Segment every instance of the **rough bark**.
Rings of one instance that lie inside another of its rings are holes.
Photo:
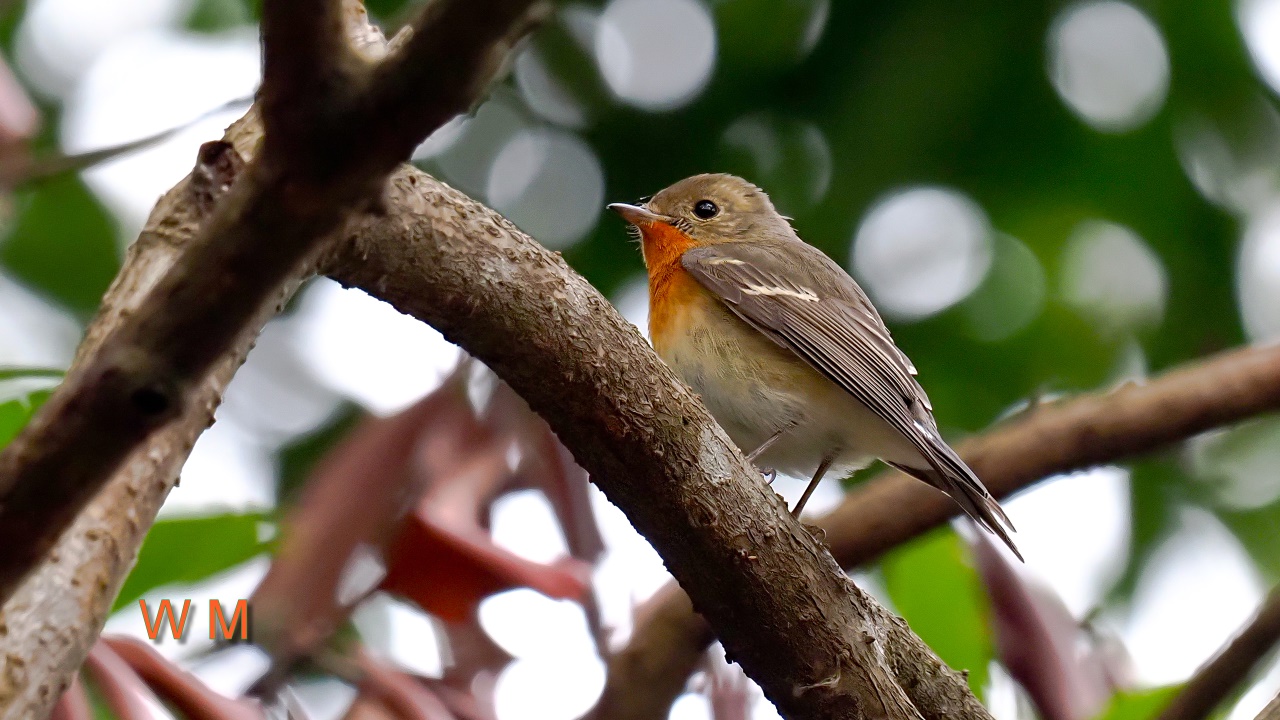
[[[297,276],[344,219],[376,198],[387,176],[429,132],[470,107],[501,66],[514,40],[530,28],[527,14],[535,0],[439,0],[431,4],[405,42],[377,63],[377,42],[358,47],[345,39],[343,22],[365,28],[362,6],[343,6],[343,0],[272,0],[263,6],[264,76],[260,97],[267,133],[261,149],[204,221],[190,247],[102,343],[91,360],[77,365],[31,423],[0,455],[0,602],[5,601],[125,458],[151,434],[184,414],[183,402],[231,348],[239,334],[270,304],[288,278]]]
[[[904,625],[851,585],[823,548],[796,521],[691,394],[656,357],[639,336],[586,281],[500,216],[416,170],[403,168],[386,188],[384,208],[357,225],[333,266],[337,276],[387,298],[435,324],[497,370],[549,420],[596,479],[650,537],[700,598],[731,651],[789,717],[921,717],[899,683],[947,705],[949,717],[989,718],[958,674],[945,667]],[[60,629],[71,641],[35,674],[25,676],[23,689],[45,688],[35,703],[52,703],[101,625],[101,614],[127,568],[127,559],[110,568],[96,607],[70,608],[80,622]],[[243,124],[232,134],[241,152],[250,157],[255,144],[252,124]],[[138,535],[150,521],[167,487],[143,488],[153,506],[138,521]],[[41,640],[28,632],[12,654],[15,669]],[[88,548],[67,564],[84,568],[100,559],[99,548]],[[23,586],[51,593],[59,589],[36,575]],[[183,456],[186,446],[167,449]],[[169,458],[174,472],[181,458]],[[190,266],[176,263],[171,273]]]
[[[1198,670],[1173,700],[1158,716],[1158,720],[1200,720],[1207,717],[1244,682],[1280,640],[1280,589],[1272,591],[1251,622],[1212,659]]]
[[[716,631],[730,655],[753,677],[785,716],[810,718],[891,717],[989,717],[959,674],[947,668],[903,623],[851,584],[823,546],[788,513],[784,503],[725,436],[700,403],[602,296],[558,256],[531,240],[502,217],[421,172],[404,167],[386,188],[386,214],[350,227],[351,242],[339,244],[327,267],[335,280],[361,288],[433,326],[491,367],[545,418],[596,483],[656,548]]]
[[[214,410],[231,375],[243,361],[261,325],[283,305],[296,282],[280,289],[271,303],[258,314],[208,376],[184,398],[184,415],[132,451],[91,503],[82,510],[37,570],[27,577],[0,610],[0,719],[17,720],[44,717],[61,695],[93,645],[143,539],[198,435],[212,423]],[[199,224],[234,171],[234,154],[223,152],[224,145],[207,145],[194,176],[162,197],[137,241],[130,247],[122,271],[114,281],[77,352],[76,365],[92,359],[130,313],[135,312],[156,282],[177,265]]]
[[[960,453],[995,495],[1002,498],[1050,475],[1133,457],[1215,427],[1280,409],[1280,346],[1238,349],[1181,367],[1145,384],[1127,384],[1115,390],[1042,405],[959,446]],[[674,584],[663,589],[638,622],[629,645],[610,659],[607,686],[597,706],[596,717],[641,720],[664,719],[710,641],[707,625],[692,615],[686,595]],[[948,521],[958,512],[953,502],[920,482],[891,471],[850,492],[833,512],[817,520],[837,561],[847,569],[866,564],[892,548]]]

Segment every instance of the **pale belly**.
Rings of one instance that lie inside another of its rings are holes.
[[[847,392],[818,373],[793,354],[748,326],[715,300],[713,306],[671,318],[671,325],[654,347],[673,370],[702,397],[704,403],[734,442],[748,454],[780,429],[789,428],[780,439],[756,460],[756,465],[803,477],[812,473],[825,455],[836,453],[835,471],[850,472],[877,457],[913,465],[920,459],[911,444]]]

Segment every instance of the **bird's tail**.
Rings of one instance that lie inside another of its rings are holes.
[[[938,456],[930,458],[933,466],[928,468],[917,468],[893,463],[894,467],[945,492],[979,525],[1000,538],[1020,561],[1025,561],[1008,533],[1017,532],[1004,510],[971,470],[949,447]]]

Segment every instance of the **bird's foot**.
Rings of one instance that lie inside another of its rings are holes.
[[[806,523],[802,523],[803,527],[821,544],[825,545],[826,543],[827,532],[823,527],[816,525]]]
[[[762,475],[766,480],[771,486],[776,479],[777,473],[776,469],[772,468],[758,468]]]

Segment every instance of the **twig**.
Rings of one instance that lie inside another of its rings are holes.
[[[1280,589],[1273,589],[1253,620],[1214,657],[1197,671],[1173,700],[1158,716],[1158,720],[1200,720],[1206,717],[1248,678],[1253,669],[1265,658],[1280,640]]]
[[[535,0],[440,0],[415,28],[426,37],[450,37],[444,52],[430,51],[411,41],[404,51],[375,66],[349,48],[341,29],[347,19],[338,0],[273,0],[264,6],[265,68],[261,97],[268,131],[260,157],[254,160],[203,224],[190,249],[121,323],[91,362],[77,366],[24,431],[0,455],[0,601],[5,601],[122,461],[153,432],[182,415],[192,390],[291,276],[298,275],[325,239],[352,211],[376,197],[388,173],[413,150],[409,138],[421,139],[443,121],[469,107],[494,75],[515,29],[528,29],[522,17]],[[406,101],[408,90],[390,92],[401,83],[413,83],[410,107],[390,107],[380,101]]]
[[[1238,349],[1177,368],[1148,383],[1036,407],[1016,420],[962,443],[961,454],[996,496],[1004,497],[1053,474],[1123,460],[1222,425],[1280,409],[1280,346]],[[636,627],[629,646],[609,659],[608,681],[597,707],[604,712],[599,717],[639,720],[663,719],[710,640],[706,624],[691,613],[686,595],[673,583],[659,593],[663,600]],[[869,563],[886,551],[943,524],[956,514],[952,502],[919,482],[895,472],[887,472],[849,493],[835,510],[817,521],[835,558],[847,569]]]

